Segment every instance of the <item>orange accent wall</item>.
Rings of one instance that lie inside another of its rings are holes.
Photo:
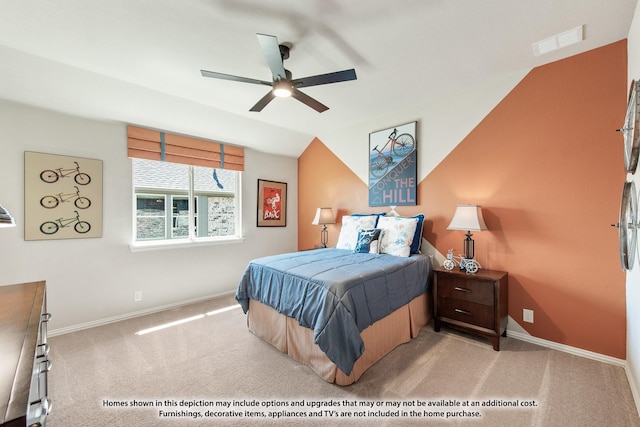
[[[332,207],[338,223],[333,225],[328,225],[328,246],[335,246],[340,232],[340,219],[343,215],[359,211],[369,212],[368,203],[368,190],[366,185],[316,137],[301,155],[298,160],[298,185],[303,184],[299,187],[298,202],[298,248],[302,250],[319,247],[321,227],[311,224],[318,207]],[[379,207],[377,211],[385,211]]]
[[[437,167],[418,186],[418,206],[397,208],[401,214],[426,213],[424,237],[443,255],[450,247],[460,254],[464,232],[445,230],[458,202],[481,204],[489,231],[475,233],[476,259],[486,268],[509,271],[509,315],[533,336],[614,357],[624,359],[626,350],[625,276],[619,263],[617,230],[610,226],[617,221],[622,185],[625,179],[621,135],[616,131],[624,121],[627,99],[626,40],[533,69]],[[368,188],[316,138],[299,159],[299,245],[302,249],[319,240],[320,228],[310,225],[316,207],[323,205],[337,207],[344,212],[380,210],[367,207]],[[522,322],[522,308],[534,310],[534,324]],[[338,223],[330,231],[330,245],[335,245],[340,228]],[[434,144],[438,141],[418,141],[418,145]]]

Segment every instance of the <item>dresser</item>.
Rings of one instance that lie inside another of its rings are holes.
[[[450,271],[438,267],[434,272],[434,331],[439,332],[442,324],[490,338],[492,342],[494,350],[499,351],[500,347],[500,336],[506,336],[506,331],[508,311],[508,272],[482,269],[473,275],[457,269]]]
[[[0,287],[0,427],[46,426],[46,417],[50,409],[47,386],[47,377],[51,364],[47,339],[47,323],[51,317],[46,308],[46,283],[41,281]]]

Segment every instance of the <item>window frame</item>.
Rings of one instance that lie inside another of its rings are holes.
[[[194,179],[194,168],[199,166],[189,165],[189,187],[188,192],[155,188],[136,188],[134,182],[134,166],[132,162],[132,217],[132,230],[130,247],[131,251],[153,250],[186,247],[240,243],[244,241],[242,225],[242,171],[230,170],[236,174],[234,196],[236,214],[234,227],[235,233],[231,236],[209,236],[197,237],[194,223],[196,219],[194,201],[203,196],[208,193],[195,190]],[[165,238],[159,239],[137,240],[137,195],[156,195],[165,197]],[[173,228],[173,197],[187,197],[189,201],[189,235],[185,237],[172,238]]]

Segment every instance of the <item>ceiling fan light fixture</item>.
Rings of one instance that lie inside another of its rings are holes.
[[[254,112],[261,112],[275,97],[291,97],[320,113],[330,108],[298,89],[308,87],[348,81],[357,79],[355,70],[351,69],[311,76],[300,79],[293,79],[290,71],[285,69],[283,60],[289,58],[290,45],[279,45],[276,36],[257,33],[258,39],[271,73],[272,81],[267,81],[209,71],[201,70],[202,76],[213,78],[253,84],[272,87],[249,111]]]
[[[276,82],[275,82],[273,86],[273,94],[278,97],[290,97],[292,94],[292,86],[290,82],[286,80],[280,80]]]

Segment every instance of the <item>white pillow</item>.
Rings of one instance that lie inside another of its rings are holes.
[[[382,229],[380,240],[379,248],[379,252],[401,257],[406,257],[410,256],[411,245],[417,225],[418,219],[414,218],[389,217],[385,216],[380,218],[376,227]]]
[[[370,229],[374,227],[379,216],[350,216],[346,215],[342,217],[342,225],[336,248],[339,249],[343,249],[354,250],[358,240],[358,234],[361,229]]]

